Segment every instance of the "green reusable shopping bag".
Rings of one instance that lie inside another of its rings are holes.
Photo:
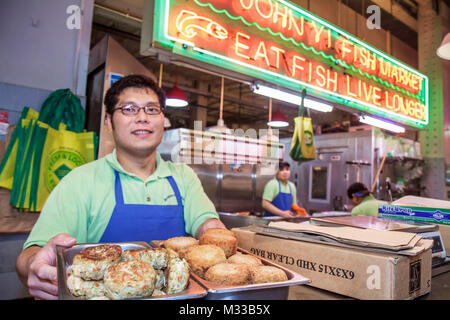
[[[40,211],[49,195],[53,189],[65,175],[75,168],[81,165],[95,160],[96,138],[94,132],[81,132],[79,133],[62,129],[56,130],[49,126],[45,130],[47,131],[44,146],[39,154],[35,154],[35,158],[39,160],[34,165],[33,174],[31,178],[30,202],[29,207],[29,211]]]
[[[308,107],[307,110],[308,117],[304,116],[305,109],[304,106],[304,98],[306,94],[305,89],[302,93],[302,103],[299,107],[299,116],[294,119],[295,128],[291,146],[290,155],[293,160],[301,162],[308,161],[316,159],[316,151],[314,143],[312,123]]]
[[[14,160],[14,170],[10,169],[11,164],[4,158],[6,171],[0,170],[0,178],[4,172],[7,177],[13,171],[10,205],[26,211],[40,211],[50,193],[60,180],[71,170],[80,165],[95,160],[98,141],[95,132],[84,132],[84,110],[79,99],[68,89],[60,89],[51,93],[42,106],[39,114],[32,119],[25,118],[21,119],[16,129],[17,133],[16,139],[17,147],[11,146],[10,158]],[[11,177],[7,182],[11,184]]]
[[[16,162],[19,146],[23,146],[26,141],[24,141],[25,135],[23,131],[27,129],[27,125],[29,124],[29,120],[38,119],[39,113],[32,109],[28,107],[24,107],[23,109],[17,125],[12,135],[0,165],[0,187],[2,187],[11,190],[12,188],[14,175],[16,166]],[[21,121],[26,120],[26,125]]]

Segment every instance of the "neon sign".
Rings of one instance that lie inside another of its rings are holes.
[[[309,93],[345,105],[419,128],[423,128],[428,122],[428,80],[427,76],[398,61],[336,27],[287,1],[277,0],[155,0],[155,12],[153,40],[175,53],[197,60],[239,72],[277,85],[295,90],[306,88]]]

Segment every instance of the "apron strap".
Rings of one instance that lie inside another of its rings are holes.
[[[123,193],[122,187],[120,181],[120,177],[119,172],[115,170],[115,194],[116,204],[124,204]],[[175,194],[177,201],[177,205],[182,205],[182,198],[178,187],[173,177],[168,175],[167,179],[171,186]]]
[[[115,170],[115,193],[116,205],[119,204],[124,204],[122,187],[120,181],[119,171]]]
[[[172,176],[168,176],[167,179],[169,182],[175,194],[177,200],[177,204],[182,206],[182,200],[180,192],[178,187],[173,177]]]

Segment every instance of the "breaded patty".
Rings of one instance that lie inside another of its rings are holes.
[[[230,263],[234,263],[243,264],[251,266],[257,266],[262,265],[262,264],[261,260],[256,257],[253,256],[248,254],[243,254],[239,252],[226,259]]]
[[[75,255],[73,259],[72,266],[73,273],[85,280],[99,280],[103,279],[104,274],[107,268],[112,265],[121,261],[122,248],[118,245],[99,245],[85,248]]]
[[[158,296],[163,296],[167,294],[163,291],[158,289],[155,289],[152,294],[153,297]]]
[[[73,296],[80,297],[86,299],[91,299],[105,296],[105,290],[104,286],[103,281],[90,281],[84,280],[80,277],[79,277],[72,274],[67,277],[67,286],[70,292]]]
[[[205,231],[200,238],[199,244],[203,245],[204,244],[210,244],[215,245],[223,249],[227,258],[235,254],[237,250],[237,239],[235,235],[232,231],[226,229],[220,228],[210,228]]]
[[[191,269],[194,273],[203,278],[207,270],[212,266],[218,263],[225,262],[226,258],[224,251],[220,247],[213,245],[195,245],[187,249],[185,257],[186,261],[188,262]]]
[[[168,249],[172,249],[179,254],[180,258],[184,258],[185,253],[188,248],[194,245],[198,245],[198,240],[192,237],[175,237],[167,239],[163,243],[164,247]]]
[[[167,267],[168,259],[168,251],[164,248],[146,248],[142,249],[135,249],[125,250],[122,254],[122,261],[142,260],[150,264],[154,269],[159,270],[163,269]]]
[[[106,271],[104,277],[105,295],[112,299],[136,298],[150,296],[154,290],[156,278],[156,273],[153,267],[148,263],[141,260],[135,260],[131,261],[120,262],[109,267]]]
[[[166,279],[165,272],[162,270],[155,270],[156,272],[155,289],[156,290],[161,290],[166,287]]]
[[[178,293],[184,290],[188,286],[189,282],[189,266],[185,259],[176,258],[172,258],[169,262],[168,266],[166,270],[166,275],[167,283],[166,290],[167,294],[173,294]]]
[[[263,283],[274,282],[287,281],[288,279],[286,274],[283,270],[276,267],[263,265],[264,266],[255,266],[249,267],[251,283]]]
[[[208,269],[205,274],[205,280],[218,284],[225,285],[242,285],[249,284],[250,280],[250,275],[248,265],[240,264],[224,262],[225,263],[220,263],[213,266]]]

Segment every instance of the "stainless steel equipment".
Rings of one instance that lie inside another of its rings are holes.
[[[317,154],[316,160],[300,163],[296,162],[290,158],[289,153],[291,146],[291,138],[279,140],[285,145],[285,160],[291,164],[291,179],[297,187],[297,199],[308,212],[329,211],[344,211],[350,203],[346,191],[350,184],[357,182],[363,182],[370,189],[383,157],[389,152],[392,156],[387,157],[382,172],[378,178],[374,194],[378,199],[390,201],[390,194],[394,200],[407,194],[416,194],[422,191],[420,184],[421,168],[422,161],[419,143],[405,138],[387,135],[376,129],[362,131],[319,135],[314,137]],[[406,170],[406,168],[416,168],[413,172]]]
[[[187,164],[196,172],[206,193],[214,204],[218,212],[237,212],[248,211],[252,213],[260,214],[263,210],[261,204],[262,196],[265,184],[274,176],[278,162],[284,155],[284,144],[274,141],[261,140],[242,136],[192,130],[181,128],[166,131],[158,150],[163,159]]]

